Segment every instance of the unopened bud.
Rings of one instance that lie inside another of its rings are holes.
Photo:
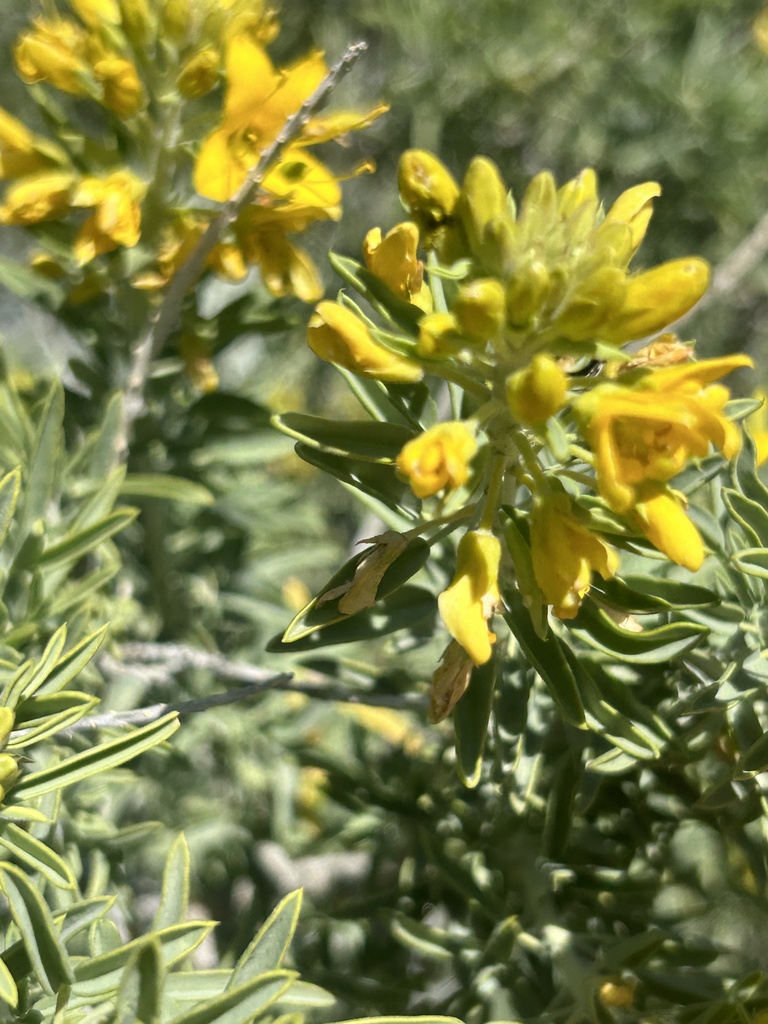
[[[517,421],[526,425],[541,425],[565,404],[567,389],[567,377],[550,354],[538,353],[528,366],[510,375],[506,383],[506,394],[510,410]]]
[[[472,253],[483,263],[495,270],[500,268],[491,265],[488,258],[486,231],[491,222],[505,219],[512,223],[513,219],[507,198],[507,191],[496,164],[484,157],[475,157],[471,162],[466,173],[456,211],[463,225]]]
[[[698,257],[688,257],[667,262],[629,279],[624,304],[614,321],[603,334],[604,339],[618,344],[655,333],[679,319],[701,299],[709,283],[709,265]]]
[[[548,268],[540,261],[536,260],[519,268],[510,279],[506,291],[506,312],[509,323],[515,327],[523,327],[539,312],[550,292],[551,280]]]
[[[419,321],[419,337],[417,347],[418,354],[425,358],[441,358],[455,353],[466,343],[461,335],[457,319],[453,314],[440,312],[428,314]]]
[[[401,156],[398,171],[398,181],[401,197],[406,206],[414,215],[426,218],[429,223],[436,225],[441,223],[452,216],[459,194],[459,189],[454,179],[442,162],[429,152],[421,150],[408,150]]]
[[[201,97],[210,91],[218,81],[221,58],[217,50],[209,47],[198,51],[186,61],[179,74],[177,84],[180,93],[185,97],[191,99]]]
[[[611,320],[622,307],[627,289],[625,273],[617,267],[604,266],[598,268],[575,288],[561,311],[554,320],[552,326],[565,337],[574,341],[584,341],[595,337],[601,325]]]
[[[461,288],[453,305],[454,314],[462,331],[475,339],[489,339],[497,336],[503,327],[505,318],[505,292],[500,282],[493,277],[475,280]]]

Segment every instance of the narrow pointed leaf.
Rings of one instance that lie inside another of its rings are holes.
[[[62,858],[42,842],[14,823],[5,822],[0,824],[0,845],[5,853],[15,857],[33,871],[38,873],[53,885],[65,889],[75,889],[76,881],[70,868]]]
[[[189,850],[184,835],[180,833],[171,845],[165,864],[160,902],[153,923],[155,930],[184,922],[186,918],[189,894],[190,866]]]
[[[460,698],[453,711],[453,718],[456,736],[457,768],[459,776],[464,785],[471,789],[477,786],[481,776],[483,754],[487,736],[488,726],[499,669],[498,659],[494,655],[486,664],[473,669],[467,692]]]
[[[13,517],[20,491],[21,477],[20,469],[16,468],[0,479],[0,547],[5,542]]]
[[[160,943],[150,938],[137,949],[125,968],[121,978],[116,1000],[116,1024],[156,1024],[161,1015],[164,972]]]
[[[53,994],[66,984],[71,984],[74,979],[73,971],[48,907],[22,870],[8,863],[4,863],[0,869],[0,884],[8,900],[11,915],[21,935],[30,963],[39,983],[49,994]]]
[[[0,958],[0,1000],[15,1008],[18,1003],[18,990],[14,979],[10,971],[3,960]]]
[[[293,937],[300,913],[302,900],[302,890],[297,890],[287,896],[279,903],[240,958],[231,975],[228,988],[239,986],[256,975],[280,968]]]
[[[189,1010],[174,1018],[171,1024],[249,1024],[256,1016],[261,1014],[287,991],[296,975],[290,971],[274,971],[253,978],[235,988],[228,988],[224,993],[205,1004]]]
[[[22,779],[12,791],[14,800],[29,800],[80,781],[92,775],[118,766],[167,739],[175,732],[179,725],[177,713],[173,712],[154,722],[112,742],[102,744],[50,767]]]
[[[99,522],[69,536],[63,540],[45,549],[39,559],[39,564],[44,568],[51,568],[75,561],[92,551],[100,544],[125,528],[138,514],[138,509],[124,508],[110,513]]]
[[[120,493],[123,497],[136,498],[153,498],[204,507],[212,505],[216,499],[208,488],[194,481],[168,474],[129,474],[120,488]]]

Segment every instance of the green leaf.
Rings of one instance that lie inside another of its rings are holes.
[[[388,1016],[348,1019],[335,1023],[338,1024],[464,1024],[459,1019],[451,1017],[434,1015],[425,1015],[423,1016]]]
[[[283,643],[292,643],[332,624],[349,620],[351,616],[339,611],[339,601],[343,595],[324,601],[324,596],[351,582],[358,567],[367,554],[365,549],[354,556],[336,573],[313,599],[294,617],[282,637]],[[419,538],[413,538],[383,574],[376,593],[377,602],[391,595],[418,572],[428,560],[430,549],[429,545]]]
[[[89,457],[86,469],[87,475],[96,479],[104,479],[112,469],[118,456],[118,447],[121,442],[124,422],[124,398],[122,392],[117,392],[109,400],[101,422],[90,436],[92,444],[88,453]]]
[[[664,610],[684,610],[711,606],[719,603],[719,596],[710,589],[683,581],[651,576],[633,575],[631,574],[605,581],[595,574],[590,590],[603,602],[632,614],[652,613]]]
[[[64,624],[52,635],[33,671],[26,682],[20,694],[20,698],[33,695],[43,683],[59,660],[62,651],[66,642],[67,632],[66,624]]]
[[[616,624],[610,616],[587,596],[577,616],[565,624],[574,634],[589,645],[623,661],[634,664],[660,664],[682,655],[700,643],[709,632],[708,628],[698,624],[685,622],[669,624],[637,632],[627,630]]]
[[[65,787],[95,774],[118,766],[167,739],[175,732],[179,725],[177,713],[173,712],[155,722],[136,730],[128,735],[92,748],[50,767],[23,778],[12,791],[12,802],[33,799],[45,793]]]
[[[26,867],[38,873],[56,887],[64,889],[75,889],[76,881],[71,870],[64,860],[46,845],[12,822],[0,822],[0,844],[8,853],[24,863]]]
[[[722,493],[723,499],[731,515],[742,527],[748,535],[748,541],[753,541],[757,546],[768,547],[768,511],[759,503],[736,490],[728,488],[723,488]]]
[[[223,993],[202,1006],[198,1006],[174,1018],[171,1024],[248,1024],[257,1016],[261,1014],[287,991],[295,977],[294,973],[282,970],[260,975],[235,988],[229,988]]]
[[[4,544],[12,521],[20,491],[21,479],[21,470],[17,467],[0,479],[0,548]]]
[[[397,477],[394,467],[324,452],[299,442],[295,446],[296,454],[306,462],[320,469],[339,480],[378,499],[391,508],[415,518],[419,502],[413,494],[409,486]]]
[[[318,985],[296,979],[291,985],[284,995],[279,998],[276,1005],[281,1009],[300,1010],[304,1012],[317,1009],[326,1009],[337,1002],[335,996]]]
[[[19,931],[32,968],[41,986],[50,994],[55,994],[64,984],[71,984],[74,979],[73,971],[49,910],[43,899],[22,870],[8,863],[0,865],[0,884],[8,900],[11,915]]]
[[[115,1003],[116,1015],[116,1024],[154,1024],[161,1018],[164,972],[160,943],[152,937],[140,945],[126,965],[121,978]]]
[[[123,497],[140,498],[153,498],[205,507],[214,504],[216,498],[207,487],[188,479],[168,474],[129,474],[122,485],[119,492]]]
[[[0,256],[0,284],[20,298],[30,300],[44,299],[52,307],[58,307],[64,300],[66,293],[64,285],[35,271],[19,260],[5,256]]]
[[[416,921],[404,914],[398,912],[393,919],[390,927],[393,938],[405,948],[413,951],[420,957],[428,960],[449,962],[453,960],[455,940],[451,943],[450,938],[445,932]]]
[[[123,508],[114,511],[98,522],[80,531],[71,534],[61,541],[44,549],[39,559],[40,566],[47,569],[76,561],[96,548],[102,543],[123,529],[137,517],[139,510],[132,508]]]
[[[233,988],[258,975],[280,968],[294,935],[301,908],[302,898],[302,890],[297,890],[283,898],[273,911],[242,955],[233,971],[227,988]]]
[[[215,922],[191,921],[157,931],[129,942],[116,949],[96,957],[83,957],[74,966],[75,992],[79,997],[91,998],[116,990],[125,967],[138,950],[151,938],[160,950],[163,964],[166,969],[182,961],[196,949],[213,927]]]
[[[543,855],[549,860],[562,861],[567,846],[574,815],[575,805],[581,782],[582,770],[580,760],[571,750],[561,756],[555,764],[547,798],[542,840]]]
[[[420,635],[430,635],[433,628],[437,607],[435,599],[431,592],[419,587],[406,585],[370,609],[286,643],[280,633],[267,644],[266,650],[272,653],[279,653],[312,651],[337,644],[343,644],[361,640],[373,640],[398,630],[409,627]]]
[[[109,627],[105,624],[93,633],[86,637],[66,653],[59,661],[44,681],[38,687],[40,693],[54,693],[64,689],[90,661],[101,646]]]
[[[556,634],[550,634],[545,640],[535,632],[529,613],[520,594],[515,591],[508,593],[509,610],[504,617],[527,659],[542,678],[566,721],[581,729],[585,724],[585,712],[575,676],[562,650],[562,642]]]
[[[745,752],[738,760],[734,777],[738,779],[743,772],[745,774],[740,777],[748,777],[757,773],[764,772],[768,767],[768,732],[759,737]]]
[[[480,780],[483,756],[495,689],[498,681],[499,669],[498,657],[492,656],[486,664],[473,668],[467,692],[460,699],[452,712],[456,738],[457,770],[462,783],[469,788],[474,788]]]
[[[403,446],[416,435],[415,431],[403,425],[392,423],[364,421],[340,421],[296,413],[274,414],[272,418],[273,425],[295,439],[317,449],[333,454],[384,464],[393,464]]]
[[[13,976],[3,960],[0,958],[0,1000],[15,1008],[18,1003],[18,990]]]
[[[50,391],[39,422],[33,445],[28,473],[23,492],[20,516],[20,526],[17,543],[19,545],[24,541],[35,521],[45,516],[52,491],[58,463],[63,449],[62,425],[64,408],[63,390],[59,384],[55,384]]]
[[[739,570],[748,575],[763,579],[768,579],[768,548],[762,547],[751,547],[736,551],[731,557],[734,564]]]
[[[160,902],[153,923],[154,929],[160,929],[179,923],[183,923],[186,919],[189,895],[190,867],[189,851],[184,834],[179,834],[172,843],[165,864]]]
[[[335,272],[357,292],[368,300],[371,304],[385,319],[402,327],[415,336],[418,331],[418,322],[424,317],[424,311],[418,307],[399,298],[377,277],[355,260],[330,252],[328,258]]]

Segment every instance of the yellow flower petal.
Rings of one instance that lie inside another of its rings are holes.
[[[335,302],[325,301],[319,304],[309,321],[307,336],[309,346],[319,357],[338,364],[361,376],[387,381],[415,382],[421,379],[423,372],[420,366],[412,360],[384,348],[373,339],[366,325],[349,309]]]
[[[592,574],[595,570],[605,579],[612,578],[618,569],[618,555],[614,549],[591,531],[576,518],[570,500],[566,494],[558,493],[537,498],[533,505],[530,530],[531,554],[535,577],[547,604],[551,604],[555,615],[562,619],[572,618],[577,614],[583,598],[590,588]]]
[[[449,421],[432,427],[406,444],[397,457],[396,466],[399,473],[408,479],[412,490],[417,497],[426,498],[444,489],[453,490],[467,482],[469,475],[469,465],[477,450],[474,434],[466,424],[460,421]]]
[[[469,531],[459,542],[456,573],[451,584],[438,598],[439,611],[445,625],[451,635],[464,649],[474,663],[479,666],[489,660],[495,638],[488,628],[488,621],[494,613],[499,601],[498,578],[501,550],[499,540],[490,533],[479,531]]]
[[[691,571],[696,571],[701,567],[704,557],[704,546],[697,529],[685,513],[679,502],[668,490],[661,488],[649,488],[646,494],[635,506],[633,517],[653,545],[672,561],[683,566]]]

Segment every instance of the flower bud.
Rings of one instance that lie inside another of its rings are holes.
[[[549,295],[551,284],[550,274],[545,264],[537,259],[517,269],[508,283],[506,293],[506,313],[509,323],[514,327],[524,327],[539,311]]]
[[[191,99],[201,97],[209,92],[217,84],[221,60],[220,55],[216,49],[209,47],[200,50],[187,60],[181,70],[177,79],[177,86],[182,96]]]
[[[123,30],[130,41],[137,47],[143,46],[149,40],[153,27],[153,15],[149,10],[148,0],[120,0]]]
[[[190,0],[165,0],[165,5],[161,15],[161,32],[178,45],[183,45],[188,36],[193,19]]]
[[[461,288],[453,305],[453,312],[462,331],[474,338],[484,340],[496,337],[503,328],[505,317],[505,292],[500,282],[493,277],[475,280]]]
[[[540,425],[562,408],[566,401],[567,385],[567,377],[552,357],[545,353],[538,353],[529,365],[509,376],[506,383],[506,395],[510,410],[517,421],[526,425]]]
[[[74,174],[66,172],[48,172],[25,177],[9,187],[5,194],[5,201],[0,210],[0,223],[20,225],[28,225],[59,217],[69,209],[71,192],[76,179]]]
[[[396,459],[396,468],[401,475],[407,478],[415,495],[422,499],[433,495],[444,489],[455,490],[469,479],[469,464],[478,448],[472,432],[466,424],[460,421],[449,421],[432,427],[405,445]]]
[[[15,712],[9,707],[3,705],[0,709],[0,747],[4,746],[13,728],[15,721]]]
[[[417,345],[417,354],[425,358],[443,358],[451,355],[458,351],[464,345],[466,340],[461,336],[457,319],[452,313],[430,313],[419,321],[419,337]]]
[[[69,0],[70,5],[82,22],[92,28],[96,28],[105,23],[115,26],[119,24],[121,20],[119,7],[116,0]]]
[[[76,95],[89,95],[89,90],[83,79],[87,78],[89,68],[84,59],[86,36],[83,28],[71,20],[58,19],[54,21],[38,19],[33,30],[20,36],[14,50],[14,57],[20,77],[28,84],[44,81],[63,91]]]
[[[414,215],[426,218],[427,222],[433,225],[439,224],[452,216],[459,194],[458,186],[450,173],[440,160],[427,151],[419,150],[408,150],[401,156],[398,171],[398,179],[400,194],[405,205]]]
[[[21,774],[16,757],[3,752],[0,756],[0,800],[4,798],[15,783]]]
[[[419,234],[417,226],[411,222],[403,222],[390,230],[383,239],[380,228],[373,228],[366,235],[363,246],[363,251],[366,264],[373,274],[386,284],[394,294],[408,301],[422,289],[424,268],[423,264],[417,257]]]
[[[476,157],[471,161],[465,176],[456,210],[464,228],[472,253],[483,263],[495,270],[499,269],[496,261],[488,258],[493,254],[488,250],[487,228],[493,222],[505,218],[511,225],[513,220],[507,198],[507,191],[496,164],[484,157]]]
[[[629,279],[624,304],[617,316],[602,334],[603,339],[618,344],[657,332],[680,318],[699,301],[705,292],[709,282],[709,265],[703,260],[694,256],[666,262]]]
[[[144,91],[136,68],[132,62],[120,57],[108,57],[96,62],[94,66],[94,76],[103,84],[103,106],[122,116],[131,116],[144,106]]]
[[[619,223],[624,223],[629,226],[631,234],[631,253],[635,252],[644,238],[652,213],[652,201],[661,194],[661,186],[655,182],[645,182],[631,188],[622,193],[617,199],[606,215],[603,224],[608,225]],[[601,225],[596,234],[598,238],[603,229]]]
[[[423,374],[421,367],[414,361],[391,351],[378,344],[371,335],[366,325],[349,309],[335,302],[323,301],[317,307],[309,321],[307,335],[309,347],[320,358],[333,362],[361,376],[386,381],[411,383],[420,380]]]
[[[594,338],[602,324],[612,319],[622,307],[627,289],[625,273],[617,267],[601,266],[577,286],[568,298],[565,305],[552,322],[552,327],[568,339],[575,341],[584,341]]]
[[[582,206],[586,203],[597,208],[597,177],[593,168],[585,168],[580,174],[563,185],[557,192],[557,200],[558,212],[561,219],[565,220],[571,217]]]

